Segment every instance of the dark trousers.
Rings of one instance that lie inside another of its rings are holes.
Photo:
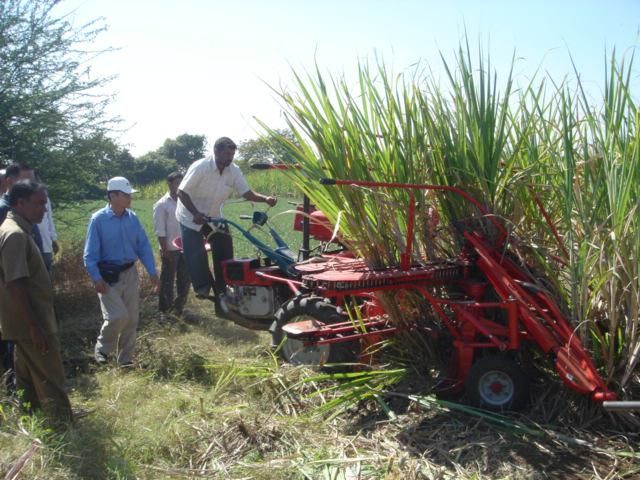
[[[22,401],[28,405],[28,410],[42,409],[52,419],[62,421],[72,421],[72,411],[65,388],[65,379],[59,343],[56,337],[50,335],[47,339],[50,349],[45,353],[38,351],[31,341],[16,341],[15,346],[15,358],[16,380],[18,390],[22,392]]]
[[[208,240],[211,250],[213,263],[214,283],[213,287],[215,295],[219,298],[220,295],[225,293],[226,289],[226,285],[223,274],[222,262],[234,258],[232,238],[227,227],[224,231],[219,229],[216,233],[211,234],[211,229],[205,224],[202,229],[202,233]]]
[[[226,288],[221,265],[224,260],[233,258],[233,247],[232,238],[228,231],[219,231],[210,235],[211,229],[206,225],[199,231],[193,230],[181,224],[184,258],[194,290],[199,295],[208,295],[212,286],[216,296],[225,292]],[[214,279],[209,268],[203,236],[208,239],[212,254]]]
[[[161,268],[159,298],[159,310],[164,313],[171,309],[180,315],[186,302],[190,286],[190,279],[182,252],[178,251],[169,251],[169,258],[161,257]],[[174,300],[174,290],[176,294]]]
[[[2,340],[0,335],[0,358],[2,362],[2,375],[5,379],[5,385],[8,393],[11,393],[15,391],[15,381],[14,358],[14,342]]]

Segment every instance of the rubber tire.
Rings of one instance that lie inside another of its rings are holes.
[[[473,365],[465,381],[465,390],[469,399],[474,406],[488,410],[495,411],[514,410],[520,410],[527,404],[529,397],[529,382],[526,374],[522,368],[513,360],[505,355],[487,355],[477,360]],[[493,402],[486,399],[486,395],[483,396],[481,383],[487,380],[486,374],[496,374],[501,375],[511,383],[512,393],[507,399]]]
[[[302,317],[317,320],[326,324],[344,322],[345,318],[340,312],[339,308],[329,302],[326,298],[314,296],[300,296],[292,299],[283,305],[275,314],[275,321],[272,328],[272,346],[279,347],[278,352],[286,362],[296,365],[303,363],[288,358],[284,346],[288,339],[282,329],[284,325],[293,321],[300,321]],[[357,361],[359,350],[359,340],[328,344],[329,350],[326,361],[321,363],[305,363],[308,365],[321,366],[327,363],[352,363]]]

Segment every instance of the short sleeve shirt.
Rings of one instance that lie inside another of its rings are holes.
[[[225,168],[221,174],[215,163],[214,158],[210,156],[196,161],[190,166],[178,189],[188,194],[196,208],[205,215],[215,217],[221,217],[221,205],[229,198],[234,191],[241,195],[247,193],[250,189],[238,165],[232,164]],[[201,226],[194,223],[192,214],[179,200],[176,210],[176,218],[184,226],[193,230],[200,230]]]
[[[165,237],[167,240],[167,249],[173,251],[180,249],[175,244],[176,239],[181,237],[181,231],[176,216],[177,201],[167,193],[153,205],[153,212],[154,230],[157,237]]]
[[[14,301],[6,288],[8,283],[22,278],[26,283],[28,301],[44,335],[57,334],[57,326],[53,306],[53,292],[50,280],[41,254],[31,234],[33,225],[22,217],[11,211],[0,227],[0,323],[3,339],[10,340],[27,340],[31,338],[28,324],[25,319],[20,317]]]

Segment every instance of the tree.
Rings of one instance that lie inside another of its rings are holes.
[[[206,137],[203,135],[191,135],[185,133],[173,139],[166,139],[164,143],[157,152],[164,157],[175,160],[180,167],[187,168],[196,160],[205,156],[206,144]]]
[[[43,165],[47,168],[40,168],[39,173],[48,187],[51,198],[58,202],[63,202],[104,197],[107,180],[112,177],[122,175],[126,176],[135,171],[135,160],[128,150],[120,146],[112,139],[101,133],[89,136],[76,136],[72,138],[64,149],[56,150],[48,154]]]
[[[164,180],[170,172],[177,170],[176,160],[163,155],[158,151],[154,152],[149,152],[140,157],[136,158],[134,164],[134,171],[132,172],[130,180],[139,185],[149,184],[160,180]]]
[[[279,144],[272,142],[269,136],[263,136],[258,138],[241,141],[238,146],[238,156],[237,163],[241,169],[246,170],[250,164],[257,163],[289,163],[293,161],[289,153],[282,148]],[[291,142],[297,144],[295,137],[291,131],[286,128],[281,130],[275,130],[276,134],[281,135]]]
[[[109,100],[107,96],[96,94],[96,88],[105,85],[111,78],[91,78],[88,60],[100,52],[90,51],[90,45],[103,29],[95,21],[76,29],[66,18],[58,18],[52,13],[57,0],[1,0],[0,5],[0,161],[12,160],[43,167],[42,163],[52,152],[61,150],[72,143],[76,137],[89,137],[104,130],[110,123],[104,115],[104,109]]]

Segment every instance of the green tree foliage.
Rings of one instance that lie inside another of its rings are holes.
[[[290,129],[285,129],[279,130],[275,129],[271,135],[241,141],[238,146],[238,156],[236,162],[242,170],[247,170],[250,164],[259,163],[290,163],[295,162],[289,150],[284,148],[281,143],[272,141],[276,135],[279,139],[285,139],[295,145],[299,144]]]
[[[112,139],[103,134],[97,134],[90,136],[82,137],[74,136],[65,148],[48,154],[44,168],[39,169],[42,179],[48,186],[51,198],[56,202],[65,202],[84,199],[93,199],[103,197],[105,192],[106,181],[113,176],[123,175],[127,176],[136,171],[136,161],[127,149],[121,147]]]
[[[166,139],[163,145],[157,151],[158,154],[168,159],[173,159],[181,167],[185,169],[193,162],[205,156],[206,150],[206,137],[203,135],[193,135],[185,133],[173,139]]]
[[[90,75],[88,60],[98,53],[91,49],[91,43],[104,28],[94,21],[76,29],[67,19],[56,17],[52,12],[57,1],[52,0],[2,0],[0,4],[0,161],[5,163],[10,160],[41,166],[55,152],[70,146],[78,136],[87,137],[104,130],[108,123],[105,119],[104,108],[109,99],[96,93],[96,88],[105,85],[109,78],[96,78]]]
[[[167,175],[178,168],[175,159],[168,158],[158,151],[154,152],[149,152],[140,157],[136,158],[134,165],[133,171],[130,175],[131,181],[138,185],[143,185],[166,179]]]

